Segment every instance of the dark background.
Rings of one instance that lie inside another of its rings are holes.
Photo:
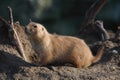
[[[86,10],[92,5],[95,0],[0,0],[0,16],[4,17],[5,19],[9,20],[8,11],[7,6],[11,6],[13,10],[14,20],[14,21],[18,21],[22,24],[20,25],[26,25],[29,23],[29,19],[32,19],[32,21],[38,22],[42,24],[47,28],[49,32],[54,33],[66,35],[74,35],[79,32],[80,26],[82,21],[83,21]],[[120,0],[108,0],[108,1],[99,13],[96,18],[104,21],[104,24],[106,29],[110,29],[115,31],[115,30],[120,23]]]

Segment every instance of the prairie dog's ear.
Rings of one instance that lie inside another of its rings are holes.
[[[42,26],[42,31],[44,31],[44,28]]]

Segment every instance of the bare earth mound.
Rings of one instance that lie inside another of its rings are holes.
[[[120,43],[119,43],[120,41],[116,42],[112,41],[107,41],[106,44],[107,48],[105,50],[104,54],[102,58],[98,63],[91,66],[85,69],[81,69],[75,68],[68,64],[64,64],[55,66],[52,65],[40,67],[38,66],[33,66],[30,64],[24,61],[20,56],[14,45],[12,45],[12,43],[8,36],[8,34],[7,30],[8,29],[2,28],[6,26],[1,26],[0,29],[0,80],[7,80],[5,79],[12,80],[120,80]],[[24,28],[19,25],[19,23],[15,23],[15,28],[17,31],[22,43],[26,54],[28,55],[34,53],[34,52],[31,47],[29,40],[28,40],[26,35],[24,31]],[[90,44],[95,46],[94,44]]]

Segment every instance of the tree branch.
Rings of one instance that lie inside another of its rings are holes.
[[[0,16],[0,21],[4,24],[8,26],[10,26],[10,25],[4,18]]]
[[[13,39],[18,50],[21,56],[26,60],[25,57],[26,59],[23,47],[18,35],[14,27],[13,18],[12,11],[11,7],[8,7],[9,11],[10,21],[10,27],[13,33]]]
[[[11,7],[8,6],[9,12],[10,22],[12,28],[13,26],[14,27],[13,20],[12,10]],[[13,28],[13,29],[14,29],[14,28]]]
[[[92,4],[90,8],[86,11],[85,17],[82,23],[80,29],[81,27],[80,31],[84,30],[85,27],[90,24],[93,24],[96,16],[104,5],[107,1],[108,0],[97,0],[96,2]]]

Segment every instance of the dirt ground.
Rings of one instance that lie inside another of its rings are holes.
[[[101,60],[97,63],[87,68],[83,69],[81,69],[73,67],[69,64],[56,65],[42,66],[43,67],[35,66],[31,65],[23,60],[22,57],[20,57],[19,53],[14,45],[12,44],[11,39],[9,39],[7,30],[5,26],[1,26],[0,29],[0,80],[120,80],[120,41],[116,39],[113,39],[105,42],[106,46],[104,54]],[[20,26],[18,22],[16,23],[15,24],[15,29],[16,29],[18,33],[24,48],[25,52],[25,54],[29,55],[33,53],[35,53],[34,52],[31,47],[29,40],[28,41],[26,34],[25,36],[24,28]],[[100,44],[100,41],[97,40],[96,37],[90,37],[91,35],[90,33],[89,37],[85,38],[83,37],[88,44],[89,42],[89,45],[94,54],[96,51],[98,47],[96,46]],[[115,34],[116,33],[110,32],[109,34],[114,38]],[[89,41],[90,40],[92,41]]]

